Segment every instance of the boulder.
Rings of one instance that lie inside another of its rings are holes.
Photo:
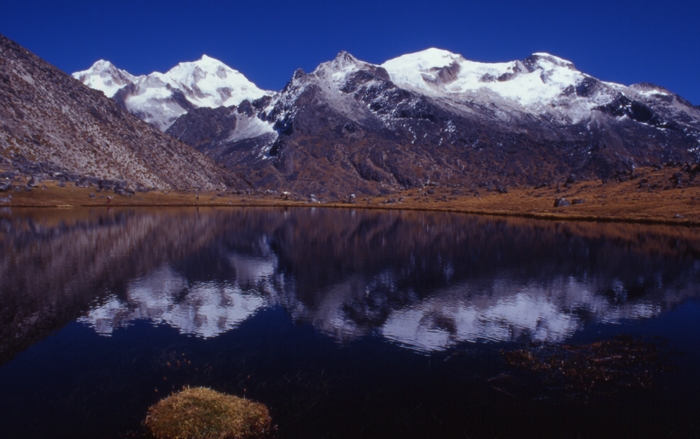
[[[554,203],[554,207],[563,207],[570,206],[571,204],[571,202],[567,200],[568,199],[561,197],[563,198],[556,198]]]
[[[106,179],[105,179],[98,181],[98,188],[101,190],[111,190],[115,188],[115,181]]]

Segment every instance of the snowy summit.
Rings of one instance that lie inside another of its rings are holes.
[[[435,94],[459,94],[485,92],[490,93],[515,101],[525,106],[541,103],[548,103],[560,95],[566,87],[577,84],[586,76],[577,70],[571,62],[546,53],[536,53],[524,60],[499,63],[483,63],[466,60],[460,55],[444,50],[432,48],[420,52],[404,55],[381,64],[389,73],[393,82],[402,87],[424,93]]]
[[[105,95],[114,99],[132,113],[164,131],[181,115],[193,108],[207,107],[212,108],[237,105],[244,100],[253,100],[271,93],[260,89],[239,72],[229,67],[220,61],[205,55],[197,61],[180,63],[166,73],[154,72],[148,75],[134,76],[123,70],[118,69],[107,61],[99,60],[88,70],[74,73],[72,76],[92,88],[103,91]]]
[[[212,108],[235,105],[246,99],[253,100],[261,97],[267,94],[239,72],[229,67],[220,61],[203,54],[200,60],[193,62],[184,62],[177,65],[162,76],[163,80],[175,88],[182,90],[185,94],[188,100],[198,107],[207,107]]]
[[[125,71],[117,68],[110,62],[105,60],[99,60],[92,65],[89,69],[73,73],[72,76],[91,88],[102,91],[106,96],[111,98],[118,90],[126,85],[137,81],[140,77],[136,77]]]

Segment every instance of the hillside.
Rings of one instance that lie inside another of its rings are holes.
[[[34,55],[14,42],[0,35],[0,164],[6,168],[19,169],[21,174],[41,174],[65,180],[74,180],[88,175],[93,183],[101,179],[119,180],[132,189],[169,188],[214,190],[229,187],[243,188],[247,185],[209,158],[133,116],[99,91],[93,90]]]

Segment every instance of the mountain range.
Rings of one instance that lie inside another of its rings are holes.
[[[165,73],[154,72],[148,75],[135,76],[116,67],[108,61],[99,60],[87,70],[73,73],[73,77],[94,89],[102,91],[106,96],[112,98],[124,108],[149,123],[164,131],[180,116],[190,110],[202,107],[212,108],[236,105],[245,99],[256,99],[272,93],[260,89],[241,74],[219,61],[204,55],[199,61],[181,63]]]
[[[444,50],[430,49],[389,60],[380,66],[360,61],[345,51],[308,74],[299,69],[281,92],[249,97],[234,106],[197,105],[180,116],[165,132],[200,150],[237,173],[245,173],[252,186],[263,189],[277,188],[304,193],[325,194],[332,198],[353,192],[366,193],[390,192],[401,188],[422,186],[428,183],[496,187],[558,181],[575,174],[578,178],[607,178],[638,166],[675,161],[696,161],[700,144],[700,110],[665,88],[646,83],[629,86],[601,81],[576,69],[573,63],[550,54],[536,53],[523,60],[500,63],[478,63]],[[201,70],[201,61],[179,65]],[[80,76],[90,85],[90,76]],[[142,110],[131,108],[136,115]]]
[[[174,180],[189,181],[187,187],[209,187],[201,182],[214,180],[229,187],[286,191],[332,200],[354,194],[377,194],[434,184],[506,191],[508,186],[557,183],[572,179],[610,178],[638,167],[674,162],[697,162],[700,145],[700,109],[663,87],[645,83],[628,86],[602,81],[576,69],[573,63],[548,53],[536,53],[522,60],[499,63],[478,63],[444,50],[430,49],[421,52],[404,55],[379,65],[364,62],[343,51],[308,74],[299,68],[280,92],[263,91],[237,71],[206,55],[197,61],[180,63],[168,72],[135,76],[103,60],[72,76],[95,90],[91,91],[65,75],[61,99],[81,97],[79,105],[69,104],[23,122],[16,112],[2,117],[25,129],[46,125],[46,120],[66,114],[65,108],[120,115],[107,121],[99,130],[81,123],[100,119],[77,117],[71,124],[75,137],[93,138],[93,144],[73,147],[83,152],[94,149],[94,133],[103,130],[124,132],[124,123],[134,124],[137,117],[158,130],[141,123],[133,142],[151,145],[147,157],[166,157],[160,144],[190,146],[186,151],[207,165],[185,160],[198,171],[183,167],[172,171]],[[41,161],[63,154],[67,147],[54,141],[42,149],[25,145],[34,133],[18,137],[5,134],[5,145],[17,138],[26,138],[18,152]],[[104,148],[94,151],[91,172],[103,165],[114,140],[104,138]],[[27,88],[26,74],[19,70],[5,96]],[[58,80],[58,72],[50,78],[28,74],[35,85]],[[75,170],[88,165],[89,161],[70,163]],[[37,96],[20,101],[38,103],[43,97]],[[139,141],[146,131],[155,140]]]

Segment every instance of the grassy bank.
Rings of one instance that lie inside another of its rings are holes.
[[[504,193],[488,187],[430,187],[406,190],[380,196],[359,196],[352,200],[328,200],[317,203],[306,197],[296,196],[286,197],[276,193],[238,194],[234,192],[200,193],[176,191],[154,191],[129,195],[117,195],[111,192],[99,192],[96,187],[80,188],[69,182],[61,188],[56,181],[46,181],[28,191],[23,187],[21,191],[11,190],[0,194],[0,207],[63,207],[108,206],[285,206],[358,207],[376,209],[397,209],[442,211],[554,219],[612,221],[700,225],[700,184],[696,183],[692,173],[686,172],[680,167],[640,168],[634,172],[611,181],[593,180],[553,184],[540,187],[511,187]],[[574,204],[555,208],[555,200],[562,197]],[[15,185],[21,185],[23,181],[16,181]]]

